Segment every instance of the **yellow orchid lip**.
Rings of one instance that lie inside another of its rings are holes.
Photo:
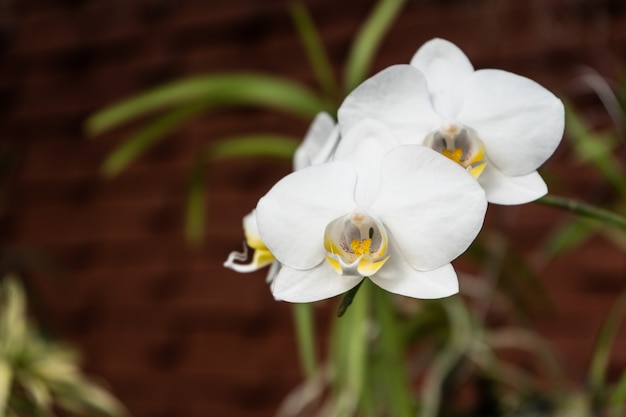
[[[241,273],[253,272],[271,264],[277,260],[262,240],[257,228],[255,213],[253,212],[245,217],[243,223],[244,229],[244,233],[246,240],[242,252],[231,252],[223,265]],[[249,259],[248,252],[248,248],[251,248],[253,251],[251,259]]]
[[[456,124],[444,124],[443,126],[427,135],[424,141],[424,145],[433,149],[460,165],[476,178],[480,176],[486,167],[485,147],[475,130],[468,127]]]
[[[351,275],[370,276],[376,273],[390,257],[386,255],[388,243],[387,235],[383,225],[364,213],[352,213],[333,220],[326,228],[324,238],[324,245],[327,252],[325,259],[336,272],[341,275]]]

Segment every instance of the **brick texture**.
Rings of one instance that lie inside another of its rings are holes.
[[[56,335],[72,342],[84,352],[87,370],[104,378],[136,417],[272,416],[285,395],[300,379],[289,304],[274,302],[264,281],[264,272],[241,276],[220,267],[229,251],[241,248],[241,219],[264,192],[291,168],[288,162],[253,158],[215,163],[209,171],[206,246],[194,251],[185,245],[183,234],[184,197],[188,171],[197,152],[217,138],[238,133],[272,131],[302,136],[309,122],[280,113],[253,109],[226,111],[204,116],[175,131],[115,179],[105,181],[98,172],[105,155],[134,130],[132,126],[95,138],[87,138],[82,130],[86,116],[111,103],[167,81],[202,73],[241,70],[278,74],[313,86],[313,77],[282,0],[228,0],[109,0],[33,0],[26,2],[0,2],[0,145],[14,153],[15,168],[10,174],[0,226],[3,247],[28,284],[40,319]],[[570,101],[580,104],[597,127],[609,126],[609,119],[578,77],[585,67],[615,79],[626,52],[626,7],[618,0],[421,0],[411,0],[383,43],[373,70],[408,61],[419,44],[435,36],[457,42],[478,68],[497,67],[531,77]],[[533,264],[554,305],[554,313],[533,316],[536,327],[553,342],[576,384],[582,381],[597,331],[611,305],[626,286],[626,253],[605,237],[598,236],[554,261]],[[534,204],[521,207],[490,207],[486,227],[504,231],[512,248],[534,262],[541,244],[559,224],[572,217]],[[338,74],[342,69],[352,38],[374,1],[307,0]],[[554,192],[601,204],[611,203],[617,197],[597,173],[576,161],[566,140],[543,170]],[[614,377],[626,367],[626,333],[620,333],[609,373]],[[623,148],[615,152],[625,169]]]

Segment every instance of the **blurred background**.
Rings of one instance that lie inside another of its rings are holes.
[[[0,0],[0,149],[2,153],[0,227],[3,272],[16,272],[27,289],[31,312],[49,336],[69,342],[83,353],[86,373],[99,377],[136,417],[272,416],[287,393],[301,380],[290,305],[274,301],[265,282],[265,271],[242,276],[221,266],[230,251],[242,248],[241,220],[275,181],[292,170],[288,159],[243,158],[214,162],[206,173],[207,204],[203,246],[194,248],[186,244],[184,223],[187,182],[195,156],[212,141],[235,134],[270,131],[302,137],[310,121],[280,112],[251,108],[207,112],[173,131],[119,174],[108,180],[101,172],[102,161],[138,127],[134,124],[91,138],[85,134],[85,118],[107,105],[170,81],[201,73],[252,71],[287,77],[315,88],[313,74],[291,20],[284,0],[21,0]],[[620,0],[409,0],[380,48],[372,73],[392,64],[408,62],[419,45],[436,36],[455,42],[470,58],[476,68],[500,68],[532,78],[574,105],[591,130],[611,129],[614,123],[589,82],[590,73],[618,81],[626,52],[626,4]],[[485,235],[507,236],[505,250],[514,252],[530,266],[551,302],[529,296],[526,303],[540,302],[523,319],[547,338],[564,361],[573,386],[581,382],[589,365],[594,339],[613,302],[626,287],[626,253],[623,247],[601,233],[591,234],[578,245],[552,258],[538,252],[556,229],[574,218],[568,214],[536,203],[518,207],[489,207]],[[610,208],[618,195],[599,171],[579,158],[568,138],[541,171],[553,192]],[[317,26],[337,73],[341,72],[353,38],[375,1],[305,0],[305,4]],[[619,332],[610,362],[609,376],[620,374],[626,366],[626,331]],[[626,167],[623,141],[612,153],[622,168]],[[456,265],[461,271],[473,265],[461,258]],[[318,330],[323,339],[327,329],[323,318]],[[324,304],[318,314],[325,317]]]

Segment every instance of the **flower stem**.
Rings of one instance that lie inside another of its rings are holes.
[[[368,319],[370,284],[364,280],[359,297],[355,299],[350,309],[346,311],[344,317],[335,319],[332,337],[331,358],[333,369],[334,401],[335,400],[333,417],[346,417],[353,416],[355,412],[359,408],[367,376],[368,338]]]
[[[580,215],[602,221],[615,226],[626,232],[626,217],[617,214],[607,210],[591,205],[575,200],[562,197],[548,195],[541,198],[536,202],[549,206],[565,209]]]
[[[411,417],[412,413],[412,403],[408,379],[405,371],[406,367],[404,363],[404,349],[402,338],[389,293],[376,286],[375,299],[375,307],[376,317],[379,322],[379,335],[378,340],[380,353],[382,357],[381,376],[381,380],[387,393],[389,415],[393,417]]]
[[[314,375],[316,368],[316,358],[312,305],[308,303],[296,303],[294,306],[294,318],[296,323],[296,327],[298,346],[301,365],[303,373],[308,377],[310,377]]]

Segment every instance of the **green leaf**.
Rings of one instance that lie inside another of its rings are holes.
[[[13,360],[15,356],[25,344],[25,340],[27,335],[26,308],[26,301],[24,292],[22,287],[18,280],[12,276],[8,276],[1,282],[0,289],[0,350],[9,361]]]
[[[290,4],[289,8],[291,15],[300,37],[318,82],[325,93],[326,97],[332,101],[338,99],[337,83],[333,72],[333,68],[312,19],[303,3],[299,1]]]
[[[39,409],[42,415],[51,415],[52,402],[53,400],[50,392],[44,381],[32,375],[26,373],[22,373],[19,378],[19,383],[29,395],[29,396],[33,401],[34,405]]]
[[[0,355],[0,416],[4,416],[11,389],[13,377],[13,371],[11,365]]]
[[[116,176],[140,155],[146,151],[153,145],[183,123],[207,109],[210,108],[212,103],[206,102],[197,102],[174,110],[162,116],[145,127],[125,141],[107,157],[101,168],[102,173],[109,178]]]
[[[576,151],[582,158],[591,161],[598,171],[613,185],[623,198],[626,198],[626,177],[618,162],[615,160],[610,151],[609,137],[597,133],[591,132],[582,119],[574,110],[571,106],[566,106],[566,127],[568,135],[573,142]]]
[[[292,137],[275,134],[253,134],[236,136],[223,139],[210,145],[208,149],[208,154],[211,159],[216,160],[235,157],[254,156],[269,156],[290,159],[299,145],[300,141]]]
[[[103,416],[120,417],[130,415],[125,407],[114,397],[108,392],[98,385],[89,379],[82,377],[74,383],[70,383],[54,386],[54,395],[60,407],[77,414],[94,414]]]
[[[188,183],[185,225],[187,242],[193,246],[197,246],[202,243],[204,232],[204,222],[206,207],[204,188],[206,177],[206,156],[200,155],[195,161],[190,174]]]
[[[337,311],[337,317],[342,317],[346,312],[352,303],[359,289],[367,277],[363,278],[356,286],[346,292],[343,296]]]
[[[92,115],[86,122],[86,130],[89,135],[96,135],[117,127],[138,117],[168,108],[200,102],[210,102],[215,106],[251,105],[264,106],[280,109],[293,114],[311,118],[320,111],[327,109],[326,103],[300,84],[278,77],[254,73],[227,73],[195,76],[170,83],[114,104]]]
[[[385,35],[404,4],[406,0],[380,0],[371,13],[357,35],[350,51],[344,76],[344,87],[346,93],[351,91],[364,80],[370,69],[373,58],[378,49],[382,39]]]
[[[600,393],[604,387],[606,380],[605,376],[611,347],[617,331],[623,317],[626,312],[626,291],[618,299],[613,306],[601,329],[596,341],[589,371],[588,379],[589,385],[595,393]]]
[[[380,332],[378,337],[380,352],[383,363],[380,368],[382,387],[387,393],[387,405],[390,417],[409,417],[414,415],[409,386],[409,382],[404,361],[404,345],[402,336],[399,329],[399,319],[396,315],[390,294],[377,286],[373,286],[376,305],[376,315],[379,319]]]
[[[207,165],[211,161],[236,157],[257,156],[267,156],[291,159],[300,142],[292,137],[275,134],[251,134],[228,137],[209,145],[205,152],[199,154],[195,161],[189,176],[187,191],[187,198],[185,222],[186,238],[193,247],[202,244],[204,231],[206,206],[205,185],[207,173]]]
[[[543,254],[549,261],[562,254],[566,253],[586,240],[593,233],[598,229],[600,223],[594,222],[586,218],[575,218],[574,220],[563,225],[551,234],[543,246]]]
[[[609,398],[611,405],[610,417],[623,417],[624,406],[626,405],[626,371],[622,373],[622,374],[618,382],[614,388]]]

